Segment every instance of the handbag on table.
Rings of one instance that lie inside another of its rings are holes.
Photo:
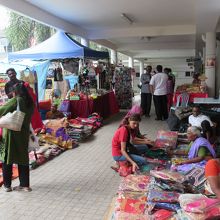
[[[21,128],[24,120],[25,114],[24,112],[20,111],[20,108],[19,103],[17,98],[17,109],[13,112],[9,112],[5,115],[0,118],[0,127],[2,128],[6,128],[10,130],[17,131],[21,131]]]

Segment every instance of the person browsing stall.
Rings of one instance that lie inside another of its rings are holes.
[[[137,169],[139,169],[139,166],[147,164],[147,160],[143,157],[131,152],[130,154],[127,150],[128,145],[130,141],[131,132],[135,130],[139,125],[140,118],[139,115],[133,114],[135,115],[130,115],[128,119],[128,125],[124,125],[118,128],[115,133],[112,140],[112,154],[113,158],[116,162],[121,161],[128,161],[132,164],[132,168],[133,172]]]
[[[143,111],[143,115],[147,116],[145,117],[150,117],[150,111],[151,107],[152,95],[150,89],[150,85],[149,85],[151,78],[152,66],[147,66],[145,71],[141,76],[141,80],[140,78],[141,84],[141,106]]]
[[[153,146],[155,142],[146,137],[146,135],[142,135],[139,128],[139,124],[138,127],[132,131],[132,144],[134,144],[136,146],[144,145]],[[133,105],[132,107],[125,116],[121,122],[119,126],[119,127],[124,126],[129,124],[129,122],[128,120],[131,115],[135,114],[139,117],[139,121],[141,121],[141,116],[143,115],[142,110],[142,108],[138,105]]]
[[[0,158],[3,162],[2,166],[3,170],[3,182],[5,191],[8,192],[12,191],[11,183],[12,181],[12,168],[13,164],[18,164],[19,177],[20,185],[14,188],[13,190],[24,191],[31,191],[29,180],[29,162],[28,147],[30,131],[30,125],[31,119],[34,109],[34,104],[32,99],[22,82],[14,85],[12,90],[10,90],[12,97],[5,105],[0,107],[0,116],[3,116],[10,112],[14,112],[17,108],[17,104],[19,104],[20,110],[25,113],[25,115],[21,130],[22,131],[14,131],[4,128],[3,129],[3,136],[1,141],[0,154]]]
[[[168,118],[167,99],[167,84],[168,76],[163,71],[162,73],[163,68],[161,65],[157,65],[156,69],[157,71],[158,72],[154,75],[152,77],[150,81],[150,88],[152,95],[153,93],[153,97],[155,108],[156,116],[155,120],[165,120]]]
[[[5,85],[5,93],[8,97],[9,99],[12,98],[13,98],[13,86],[18,83],[23,82],[23,81],[17,79],[16,74],[17,76],[17,74],[14,68],[10,68],[6,70],[6,71],[7,76],[8,74],[9,80]]]

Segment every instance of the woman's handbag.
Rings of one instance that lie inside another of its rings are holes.
[[[126,129],[128,133],[128,137],[126,143],[126,152],[130,154],[137,154],[138,156],[138,151],[134,145],[132,143],[131,145],[130,138],[130,133],[129,129],[125,126]]]
[[[0,127],[9,129],[10,130],[17,131],[21,131],[21,129],[25,115],[25,113],[20,111],[20,108],[19,103],[17,98],[17,109],[13,112],[9,112],[5,115],[0,118]]]

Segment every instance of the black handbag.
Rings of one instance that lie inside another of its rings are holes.
[[[130,143],[130,133],[129,129],[125,126],[126,129],[128,133],[128,137],[126,143],[126,152],[130,154],[134,154],[138,155],[138,151],[134,145]]]

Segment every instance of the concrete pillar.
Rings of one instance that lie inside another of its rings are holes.
[[[111,50],[111,63],[117,65],[118,63],[117,51],[115,50]]]
[[[140,77],[144,72],[144,61],[140,60]]]
[[[134,59],[131,57],[129,57],[128,63],[128,67],[129,67],[133,68],[134,66]]]
[[[208,79],[207,78],[206,83],[208,87],[208,92],[210,97],[214,97],[215,95],[215,71],[216,53],[216,33],[214,32],[207,32],[206,35],[206,49],[205,47],[206,53],[205,70],[205,74]]]
[[[204,59],[202,59],[204,67],[205,67],[205,62],[206,58],[205,60],[206,56],[206,51],[205,47],[203,47],[203,51],[202,58]]]
[[[81,44],[84,46],[89,47],[89,40],[84,38],[81,38]]]

